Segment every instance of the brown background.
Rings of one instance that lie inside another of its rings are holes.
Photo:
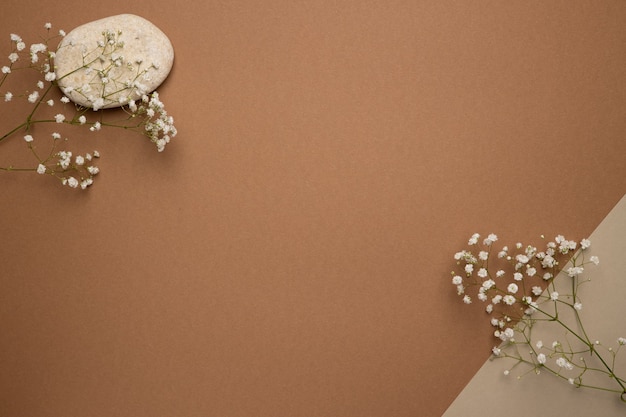
[[[180,132],[162,155],[140,136],[107,131],[75,141],[100,150],[102,173],[88,193],[67,189],[36,175],[0,173],[0,260],[0,416],[79,416],[440,416],[488,356],[492,341],[481,306],[462,306],[449,282],[453,255],[473,232],[497,232],[504,244],[562,232],[577,240],[591,232],[626,191],[625,82],[626,3],[622,1],[213,1],[188,3],[169,1],[89,1],[70,6],[30,0],[4,0],[0,20],[7,55],[12,31],[33,43],[46,21],[66,30],[101,17],[127,12],[149,18],[169,36],[177,54],[173,72],[159,91]],[[0,144],[2,158],[24,144],[14,140]],[[2,110],[1,130],[13,124],[13,115]]]

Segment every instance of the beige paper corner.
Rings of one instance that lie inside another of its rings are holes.
[[[508,359],[487,360],[443,415],[443,417],[481,417],[503,412],[509,417],[523,416],[540,411],[544,415],[595,415],[609,417],[626,416],[626,403],[620,402],[619,394],[575,387],[545,372],[538,375],[530,372],[520,379],[516,377],[520,372],[512,372],[508,377],[503,374],[514,362]],[[584,306],[581,316],[590,338],[616,347],[618,337],[626,337],[626,325],[623,319],[626,315],[626,255],[626,197],[625,195],[590,236],[592,245],[588,250],[590,255],[597,255],[601,263],[585,272],[592,281],[582,287],[579,294],[583,300]],[[533,334],[542,337],[548,344],[559,336],[549,334],[547,327],[541,328],[540,323],[533,328]],[[626,372],[626,355],[622,351],[617,360],[617,368]],[[556,279],[557,291],[559,282],[567,284],[568,276],[562,272]]]

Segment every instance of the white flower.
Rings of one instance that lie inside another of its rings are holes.
[[[503,277],[501,276],[505,275],[505,271],[503,270],[498,270],[496,273],[496,277]]]
[[[515,297],[509,294],[506,294],[502,299],[504,303],[508,305],[512,305],[514,304],[516,300]]]
[[[463,299],[463,302],[466,304],[471,304],[472,300],[471,302],[471,297],[470,297],[467,295],[465,295]]]
[[[43,89],[44,87],[44,85],[43,80],[42,82],[41,80],[37,82],[37,86],[38,88]]]
[[[44,24],[44,28],[48,30],[52,28],[52,24],[48,22]]]
[[[618,344],[621,345],[626,345],[626,338],[620,337],[618,339]]]
[[[577,267],[572,267],[568,268],[567,273],[570,277],[574,277],[579,275],[583,273],[584,269],[584,268],[579,266]]]
[[[28,96],[28,101],[31,103],[35,103],[39,97],[39,92],[37,91],[35,91]]]
[[[588,239],[582,239],[580,243],[582,249],[584,250],[590,247],[591,243],[592,242]]]
[[[497,294],[499,295],[494,296],[491,301],[494,304],[499,304],[502,300],[503,299],[502,295]]]
[[[1,69],[1,71],[3,74],[7,74],[11,73],[11,68],[7,66],[3,66]]]
[[[100,156],[99,152],[96,150],[93,151],[93,155],[95,158],[99,158]]]
[[[62,114],[59,114],[55,115],[55,122],[58,123],[63,123],[65,119],[65,116]]]
[[[542,365],[546,363],[546,358],[545,354],[541,353],[537,355],[537,362]]]
[[[483,243],[488,246],[498,240],[498,236],[492,233],[488,235],[486,239],[484,239]]]
[[[8,102],[12,100],[13,96],[14,95],[10,92],[6,92],[4,98],[5,102]]]
[[[47,105],[51,107],[54,106],[54,101],[53,99],[49,99],[46,103],[47,103]]]
[[[99,131],[101,128],[101,124],[98,120],[97,122],[95,122],[93,126],[90,127],[90,131]],[[95,157],[95,154],[94,155]]]
[[[550,300],[555,301],[557,301],[559,297],[559,293],[555,291],[554,291],[550,293]]]
[[[479,259],[484,261],[487,260],[489,255],[488,252],[484,251],[480,251],[478,257]]]
[[[468,242],[468,245],[476,245],[480,236],[478,233],[474,233],[471,237]]]
[[[520,264],[525,264],[529,262],[529,260],[528,256],[521,254],[517,254],[515,258],[517,262],[522,263]]]
[[[543,345],[543,342],[540,340],[536,342],[536,345],[537,349],[542,349]]]
[[[532,289],[532,293],[536,296],[538,296],[542,294],[543,290],[541,287],[537,286],[533,286]]]
[[[85,160],[83,156],[79,155],[77,157],[76,155],[75,161],[76,165],[80,166],[84,165]]]
[[[531,268],[528,264],[526,272],[527,276],[531,277],[535,275],[537,271],[536,272],[536,268],[532,267]]]
[[[514,283],[512,283],[508,285],[507,290],[510,294],[515,294],[518,290],[519,289],[517,285]]]
[[[462,284],[463,280],[463,278],[462,277],[457,275],[453,277],[452,282],[453,285],[458,285]]]
[[[497,347],[493,347],[492,350],[493,355],[495,356],[499,356],[501,353],[501,349]]]
[[[61,29],[62,30],[58,30],[60,31],[58,32],[60,36],[64,37],[66,36],[66,32],[65,31]]]
[[[29,134],[28,134],[24,136],[24,140],[29,143],[33,141],[33,137]]]
[[[50,135],[54,138],[53,139],[57,140],[61,138],[61,137],[60,133],[56,132],[54,132]]]
[[[66,104],[70,102],[70,99],[66,96],[62,96],[60,100],[61,102]]]
[[[523,275],[521,273],[517,272],[513,275],[514,280],[519,281],[521,281],[523,279]]]
[[[16,47],[17,51],[21,51],[25,49],[26,48],[26,44],[22,41],[20,41],[16,43]]]
[[[546,273],[543,275],[543,279],[547,281],[548,280],[549,280],[554,276],[550,273]]]
[[[582,303],[578,302],[574,304],[574,309],[578,310],[576,311],[581,311],[583,307]]]
[[[79,184],[78,180],[75,178],[71,176],[68,178],[67,179],[67,185],[72,188],[77,188]]]
[[[596,265],[600,264],[599,263],[599,258],[596,256],[591,256],[590,259],[590,261]]]
[[[557,366],[564,368],[568,370],[572,370],[573,369],[573,365],[563,357],[559,357],[556,361]]]
[[[483,302],[487,301],[488,297],[487,296],[484,292],[479,292],[477,296],[478,299]]]
[[[474,267],[472,264],[466,264],[464,270],[465,268],[465,272],[469,275],[471,275],[473,271]]]
[[[485,290],[488,290],[495,286],[497,284],[491,279],[487,279],[489,280],[485,280],[482,284],[482,286],[481,288]]]
[[[481,278],[486,278],[488,275],[487,269],[483,268],[480,268],[477,273],[477,275]]]
[[[45,174],[46,172],[46,166],[42,164],[39,164],[37,168],[37,173],[40,174]]]
[[[44,77],[46,81],[50,82],[55,80],[56,78],[56,74],[53,72],[47,72]]]
[[[491,314],[493,311],[493,306],[492,304],[488,304],[485,309],[487,313]]]
[[[81,115],[78,119],[79,123],[82,125],[86,123],[86,117],[83,115]]]
[[[99,168],[96,166],[88,166],[87,168],[88,172],[92,175],[95,175],[99,173]]]
[[[80,185],[81,189],[85,189],[89,186],[93,184],[93,180],[92,178],[88,178],[84,180],[80,183]]]

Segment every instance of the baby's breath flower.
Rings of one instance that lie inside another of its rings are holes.
[[[510,294],[514,294],[517,293],[518,289],[519,289],[517,285],[514,283],[512,283],[508,285],[507,290]]]
[[[39,92],[37,91],[33,91],[28,97],[28,102],[33,103],[34,103],[38,100],[39,96]]]
[[[480,236],[478,233],[474,233],[471,237],[468,242],[468,245],[476,245]]]
[[[29,134],[28,134],[23,137],[25,141],[29,143],[32,142],[33,142],[33,136]]]
[[[578,302],[576,302],[573,306],[575,310],[580,311],[581,311],[583,307],[582,303]]]
[[[65,116],[62,114],[59,114],[55,115],[55,122],[58,123],[63,123],[65,119]]]
[[[13,95],[9,90],[7,93],[6,91],[4,98],[5,102],[8,102],[12,100],[13,96]]]
[[[573,277],[577,276],[583,273],[584,269],[584,268],[579,266],[577,267],[572,267],[568,268],[567,272],[568,276]]]
[[[471,304],[472,301],[470,296],[466,295],[463,298],[463,302],[466,304]]]
[[[7,74],[11,73],[11,68],[7,66],[3,66],[1,69],[1,71],[3,74]]]
[[[599,264],[599,260],[598,256],[592,256],[591,255],[590,260],[593,264],[597,265]]]
[[[47,169],[46,166],[40,163],[37,168],[37,173],[40,174],[45,174]]]

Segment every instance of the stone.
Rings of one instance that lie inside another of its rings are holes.
[[[132,100],[137,100],[156,89],[166,78],[172,69],[174,58],[174,49],[168,37],[156,26],[144,18],[130,14],[122,14],[105,18],[81,25],[66,34],[60,43],[55,54],[54,67],[58,86],[69,99],[82,106],[95,109],[119,107],[127,104]]]

